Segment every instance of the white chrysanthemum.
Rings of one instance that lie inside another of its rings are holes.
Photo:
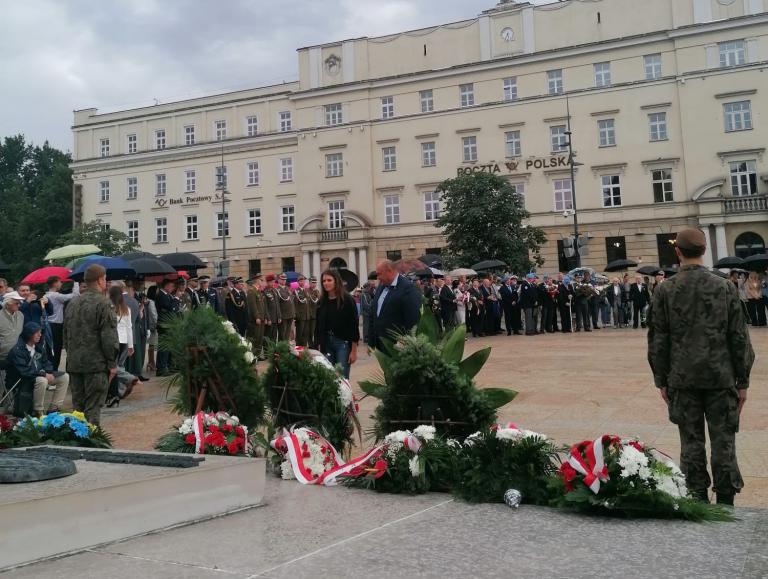
[[[408,431],[399,430],[401,431],[395,431],[388,434],[385,438],[385,443],[398,443],[402,445],[407,435],[411,433]]]
[[[354,400],[353,393],[352,389],[348,382],[344,379],[339,379],[338,382],[339,397],[344,408],[348,408],[352,404]]]
[[[504,440],[518,440],[524,437],[524,433],[522,430],[515,428],[500,428],[495,431],[495,435],[497,439]]]
[[[644,453],[632,446],[628,445],[623,447],[618,462],[622,468],[621,475],[624,478],[637,475],[642,479],[647,481],[652,473],[648,467],[649,463],[648,458]]]
[[[436,433],[436,427],[429,425],[421,425],[413,430],[414,435],[425,441],[430,441],[434,440]]]
[[[460,448],[461,444],[457,439],[449,438],[446,442],[449,447],[454,448]]]
[[[409,464],[410,471],[412,475],[412,477],[417,478],[420,474],[420,467],[418,454],[414,456],[414,457],[410,459]]]
[[[226,424],[230,425],[231,426],[235,426],[239,425],[240,422],[238,417],[236,416],[229,416],[226,420]]]
[[[464,444],[467,446],[472,446],[481,436],[481,432],[478,431],[470,435],[465,439]]]
[[[227,321],[221,321],[224,326],[227,332],[231,334],[235,334],[238,332],[232,323],[233,322]]]
[[[244,354],[244,360],[245,360],[247,364],[251,364],[254,362],[255,358],[254,354],[250,351],[246,351]]]
[[[284,480],[292,480],[296,478],[290,461],[286,460],[280,464],[281,474],[281,478]]]

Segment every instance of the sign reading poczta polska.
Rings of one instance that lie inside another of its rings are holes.
[[[503,162],[469,166],[457,168],[457,176],[468,175],[475,173],[488,173],[497,174],[504,173],[506,168],[506,173],[511,174],[522,172],[529,172],[533,170],[556,169],[566,169],[570,167],[570,160],[569,155],[558,155],[550,157],[521,159]]]

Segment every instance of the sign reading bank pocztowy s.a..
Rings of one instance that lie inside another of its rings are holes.
[[[221,203],[222,197],[221,192],[216,192],[215,195],[199,196],[192,196],[188,195],[174,198],[162,197],[157,197],[153,203],[158,207],[163,208],[170,205],[186,205],[197,204],[202,202]],[[229,202],[228,198],[225,202]]]
[[[570,168],[569,155],[557,155],[552,157],[520,159],[508,161],[501,163],[494,163],[461,167],[457,168],[457,176],[467,175],[475,173],[492,173],[496,174],[501,173],[513,174],[523,172],[529,172],[533,170],[556,169],[560,168],[565,169]]]

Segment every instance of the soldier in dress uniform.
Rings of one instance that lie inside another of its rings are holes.
[[[281,273],[278,278],[278,286],[276,290],[279,298],[278,302],[280,311],[279,340],[284,341],[290,341],[291,337],[293,323],[295,316],[295,309],[291,291],[287,284],[287,277],[285,273]]]
[[[704,266],[702,257],[706,250],[706,237],[700,229],[686,229],[677,234],[674,248],[682,267],[677,275],[656,287],[648,320],[648,357],[656,386],[667,405],[670,421],[678,426],[681,443],[681,469],[685,472],[688,490],[702,501],[709,502],[708,490],[711,482],[707,467],[705,424],[708,428],[711,447],[712,486],[719,504],[733,505],[735,495],[744,485],[738,466],[734,437],[739,428],[740,415],[746,400],[754,354],[737,290],[731,283],[713,274]]]
[[[309,288],[306,292],[308,300],[308,327],[307,331],[308,335],[308,343],[309,347],[314,348],[318,347],[315,341],[315,334],[317,319],[317,313],[320,296],[320,291],[317,285],[317,278],[312,275],[309,279]]]
[[[235,327],[240,335],[244,337],[246,333],[248,324],[248,318],[247,299],[242,278],[235,278],[234,283],[234,287],[228,292],[225,303],[227,318]]]
[[[306,347],[309,342],[309,306],[308,289],[305,288],[306,283],[306,279],[302,274],[298,278],[298,286],[293,295],[295,314],[296,325],[295,330],[295,337],[296,345]]]
[[[209,287],[210,281],[210,276],[199,276],[199,284],[198,295],[201,305],[212,308],[218,312],[218,295],[215,289]]]
[[[187,309],[197,309],[201,304],[200,297],[198,293],[198,285],[199,279],[196,277],[190,277],[186,286],[184,300],[187,305]]]
[[[279,299],[276,288],[274,286],[275,274],[268,274],[265,279],[266,285],[264,292],[266,307],[266,318],[265,337],[273,342],[278,340],[278,331],[280,322]]]
[[[254,355],[260,360],[264,360],[263,349],[267,313],[266,300],[262,285],[263,276],[258,274],[253,278],[247,281],[249,286],[247,293],[248,319],[248,337],[252,342]]]

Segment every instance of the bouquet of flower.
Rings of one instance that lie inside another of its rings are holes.
[[[702,502],[689,497],[683,474],[675,463],[668,457],[636,440],[622,440],[617,436],[605,435],[593,441],[585,441],[574,445],[553,480],[552,486],[555,493],[553,505],[599,514],[633,517],[678,518],[696,521],[732,520],[732,515],[722,507]]]
[[[14,426],[14,423],[12,419],[5,415],[0,415],[0,449],[8,448],[12,446],[12,434]]]
[[[200,412],[194,416],[186,418],[182,423],[160,438],[155,445],[156,450],[163,452],[169,452],[228,455],[233,456],[250,454],[251,447],[248,441],[247,428],[241,424],[238,418],[225,412],[209,413]]]
[[[54,412],[37,418],[27,417],[19,421],[7,435],[10,442],[9,446],[25,446],[46,445],[73,446],[103,448],[110,448],[112,445],[110,436],[99,427],[88,422],[82,412],[63,413]]]
[[[420,425],[412,431],[398,431],[388,434],[381,445],[369,454],[368,458],[339,477],[342,484],[352,487],[370,488],[379,492],[417,494],[432,491],[445,491],[450,488],[451,476],[454,471],[455,457],[452,447],[459,444],[455,441],[445,441],[436,437],[436,430],[434,426]]]
[[[343,460],[331,443],[321,436],[308,428],[302,427],[280,433],[272,442],[271,447],[284,458],[280,464],[281,477],[285,480],[297,479],[304,484],[328,484],[323,481],[329,472],[343,464]]]
[[[506,425],[495,425],[488,429],[470,435],[458,449],[458,464],[453,491],[456,496],[469,502],[503,502],[504,492],[511,488],[516,489],[522,494],[522,502],[534,504],[546,503],[548,499],[548,481],[556,471],[558,449],[545,435],[522,429],[511,423]]]

